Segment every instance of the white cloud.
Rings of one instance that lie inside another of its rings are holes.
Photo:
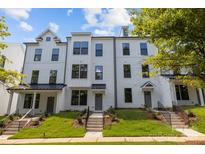
[[[87,23],[82,26],[82,29],[85,30],[85,29],[95,27],[93,28],[98,28],[97,32],[100,32],[101,30],[102,34],[104,30],[104,33],[109,32],[111,32],[113,28],[120,26],[123,26],[128,25],[132,22],[130,22],[130,17],[128,11],[125,9],[120,9],[115,8],[113,9],[84,9],[84,15]],[[101,29],[100,31],[98,30]]]
[[[110,30],[105,30],[95,29],[94,34],[102,36],[105,35],[103,36],[113,35],[115,35],[113,34],[115,33]]]
[[[67,11],[67,15],[70,16],[72,14],[73,10],[74,9],[68,9]]]
[[[20,28],[25,31],[32,31],[33,29],[33,27],[26,22],[22,21],[21,23],[20,21]]]
[[[22,9],[17,8],[19,9],[8,8],[10,9],[2,9],[5,13],[6,14],[11,17],[17,20],[24,19],[28,19],[30,15],[29,14],[31,10],[31,9],[28,8]]]
[[[57,33],[59,29],[59,25],[55,24],[57,23],[51,22],[49,23],[49,27],[53,32]]]

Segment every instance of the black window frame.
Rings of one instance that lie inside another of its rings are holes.
[[[42,49],[38,48],[36,50],[35,48],[34,61],[41,61],[42,52]],[[39,50],[41,53],[37,53]]]
[[[59,55],[60,49],[58,48],[53,48],[52,51],[51,61],[58,61],[59,59]],[[57,53],[53,53],[56,52],[57,51]]]
[[[81,44],[81,55],[88,55],[88,41],[82,41]],[[87,44],[86,45],[86,46],[83,45]]]
[[[76,42],[73,42],[73,55],[88,55],[88,45],[89,47],[88,41],[80,41],[82,42],[78,41],[74,41]]]
[[[103,55],[103,44],[101,43],[96,43],[95,46],[95,52],[96,50],[95,55],[97,57],[102,57]],[[99,47],[100,46],[102,47]]]
[[[101,65],[96,65],[95,68],[95,80],[103,80],[103,66]],[[97,69],[100,68],[100,72],[97,72]]]
[[[87,79],[88,69],[88,65],[86,64],[72,64],[72,73],[71,78],[74,79]],[[76,70],[73,68],[76,67]]]
[[[87,90],[72,90],[71,101],[71,105],[74,106],[87,106],[87,97],[88,99],[87,94]]]
[[[57,80],[57,70],[50,70],[49,83],[50,84],[56,84]]]
[[[131,78],[131,65],[129,64],[124,64],[123,66],[124,78]],[[127,67],[129,68],[126,68]]]
[[[189,94],[188,87],[184,85],[175,85],[175,89],[177,100],[187,100],[185,101],[190,100]]]
[[[132,103],[133,100],[133,98],[132,98],[132,88],[124,88],[124,101],[125,101],[125,103]],[[129,95],[130,95],[130,96]],[[128,96],[129,96],[129,97]],[[128,97],[128,98],[127,98]]]
[[[124,56],[129,56],[130,54],[130,44],[128,43],[122,43],[123,55]],[[127,48],[126,49],[126,47],[127,47]]]
[[[32,108],[33,100],[33,94],[25,94],[24,99],[24,103],[23,108],[26,109],[31,109]]]
[[[150,76],[149,65],[142,65],[142,77],[145,78],[150,78]]]
[[[38,70],[33,70],[32,73],[31,80],[31,84],[38,84],[39,74],[40,71]],[[38,72],[36,75],[37,77],[34,76],[35,71],[36,72]]]
[[[146,56],[148,55],[148,51],[147,44],[146,42],[141,42],[140,45],[140,51],[141,55]],[[143,47],[144,44],[146,47]]]

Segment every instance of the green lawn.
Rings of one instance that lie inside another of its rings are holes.
[[[0,121],[6,117],[4,116],[0,116]]]
[[[26,128],[22,130],[18,133],[11,137],[13,139],[19,139],[26,138],[24,139],[33,138],[44,138],[44,132],[46,138],[57,138],[76,137],[83,137],[85,134],[85,129],[82,127],[78,128],[74,128],[72,125],[73,119],[77,118],[79,114],[79,112],[64,112],[57,114],[50,117],[41,125],[37,128]]]
[[[117,114],[120,119],[120,122],[111,126],[111,128],[108,126],[105,127],[103,131],[103,135],[106,136],[181,136],[181,133],[173,129],[169,126],[168,125],[156,120],[152,119],[147,116],[146,111],[145,111],[138,109],[119,109],[115,111],[117,112]]]
[[[202,133],[205,133],[205,107],[186,107],[184,108],[186,111],[190,111],[194,113],[194,115],[196,115],[198,119],[197,121],[190,124],[192,128]]]

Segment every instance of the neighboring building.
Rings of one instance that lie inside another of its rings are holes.
[[[30,88],[23,85],[10,89],[14,92],[19,94],[19,98],[17,107],[17,111],[22,114],[28,112],[31,108],[37,115],[45,112],[54,113],[67,110],[81,110],[85,109],[89,106],[90,110],[95,111],[104,111],[111,107],[124,108],[139,108],[144,106],[154,108],[158,108],[158,102],[160,102],[166,107],[171,107],[175,104],[182,105],[204,104],[205,99],[203,90],[184,86],[181,85],[170,76],[166,77],[159,75],[151,77],[149,73],[154,68],[143,64],[144,60],[150,56],[156,55],[157,51],[156,47],[145,40],[142,40],[137,37],[129,37],[125,32],[123,36],[118,37],[110,36],[102,36],[94,37],[91,33],[85,32],[77,32],[71,33],[71,37],[67,37],[67,42],[62,42],[49,28],[36,38],[36,42],[30,43],[26,43],[26,52],[23,73],[27,75],[25,82],[30,84]]]
[[[21,72],[22,71],[24,56],[25,48],[22,44],[16,43],[7,43],[8,47],[3,50],[1,50],[1,54],[8,58],[8,61],[6,58],[5,60],[1,65],[0,67],[2,67],[7,70],[9,69],[19,71],[17,72]],[[0,115],[4,115],[9,113],[11,112],[15,112],[17,103],[18,95],[17,93],[13,94],[7,90],[8,86],[1,82],[0,83],[0,100],[1,98],[0,105]],[[12,105],[12,106],[9,105],[13,104]]]

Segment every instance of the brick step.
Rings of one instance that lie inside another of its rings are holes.
[[[87,125],[87,128],[103,128],[103,125]]]
[[[101,131],[104,129],[102,128],[88,128],[85,130],[90,131],[97,131],[95,132]]]

